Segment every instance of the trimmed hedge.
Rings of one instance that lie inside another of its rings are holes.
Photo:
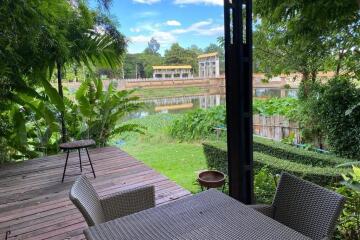
[[[303,178],[323,186],[326,186],[338,181],[341,179],[341,174],[348,172],[348,169],[339,169],[331,167],[314,167],[310,165],[302,164],[284,159],[277,158],[260,152],[254,152],[254,167],[255,171],[259,171],[262,167],[266,167],[272,174],[278,174],[285,171]],[[211,169],[216,169],[225,173],[227,173],[227,150],[225,142],[206,142],[208,143],[203,143],[203,147],[207,162],[208,167]]]
[[[338,157],[333,155],[327,154],[322,154],[305,150],[298,148],[279,142],[267,139],[262,137],[254,136],[254,140],[253,147],[254,151],[265,153],[274,157],[288,160],[294,162],[308,165],[317,166],[330,167],[328,166],[334,167],[337,165],[348,162],[352,162],[353,160]]]

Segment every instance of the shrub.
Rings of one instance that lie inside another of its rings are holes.
[[[327,154],[322,154],[293,147],[293,146],[260,137],[254,136],[254,143],[253,145],[254,151],[262,152],[275,157],[280,158],[299,163],[304,164],[316,166],[334,166],[351,161],[345,158],[341,158],[333,155]]]
[[[256,202],[258,203],[267,204],[271,204],[275,193],[276,188],[276,184],[275,180],[276,176],[275,176],[266,168],[262,168],[255,174],[254,179],[254,191],[256,198]]]
[[[99,79],[90,79],[83,82],[80,86],[75,95],[76,99],[76,103],[66,102],[69,104],[70,112],[66,115],[68,118],[70,123],[75,124],[76,128],[70,128],[72,137],[76,137],[80,136],[94,139],[98,145],[103,146],[107,144],[111,137],[127,132],[137,132],[142,133],[144,129],[140,125],[121,122],[129,114],[138,110],[143,106],[135,101],[139,99],[130,95],[134,92],[132,91],[123,90],[118,92],[114,83],[110,83],[106,91],[104,91],[104,87],[102,81]]]
[[[360,108],[354,109],[351,114],[346,114],[347,110],[360,102],[360,89],[350,79],[343,77],[338,77],[333,79],[332,79],[325,84],[318,84],[310,89],[311,90],[307,97],[302,104],[304,106],[303,115],[305,120],[304,123],[308,127],[313,125],[314,132],[320,131],[325,134],[329,145],[333,151],[341,156],[352,158],[360,158]]]
[[[191,140],[208,138],[214,134],[214,128],[220,126],[226,126],[226,107],[222,105],[207,109],[198,109],[184,114],[180,119],[176,120],[170,128],[170,135],[181,140]],[[253,112],[258,114],[270,116],[273,115],[281,115],[293,120],[297,115],[297,110],[298,100],[291,98],[271,98],[266,100],[254,99]]]
[[[273,175],[278,174],[285,171],[303,178],[315,183],[325,186],[337,181],[341,178],[341,173],[347,173],[349,169],[335,169],[331,167],[314,167],[310,165],[302,164],[279,158],[274,157],[260,152],[254,152],[254,168],[256,172],[265,166]],[[226,144],[223,142],[216,141],[218,142],[211,142],[203,143],[204,152],[206,157],[208,167],[211,169],[217,169],[226,173],[227,173],[227,153]]]
[[[360,200],[359,202],[360,197],[360,193],[344,186],[336,189],[336,191],[346,197],[346,200],[344,208],[341,214],[339,219],[339,223],[337,226],[337,230],[335,235],[335,239],[360,239]]]
[[[253,113],[268,116],[279,115],[284,116],[290,119],[294,120],[297,118],[298,112],[298,100],[294,98],[270,98],[268,99],[254,99],[253,104]]]
[[[360,239],[360,200],[359,202],[360,196],[360,168],[353,166],[353,171],[348,174],[343,176],[344,180],[342,183],[344,186],[337,189],[337,193],[338,192],[346,197],[346,200],[344,208],[340,217],[339,225],[337,227],[337,236],[336,234],[337,239]]]
[[[206,110],[202,109],[198,109],[185,114],[179,119],[175,120],[173,124],[170,128],[170,135],[175,138],[182,140],[191,140],[209,137],[210,135],[214,134],[214,127],[220,126],[224,126],[226,121],[225,119],[226,113],[225,106],[221,105]]]

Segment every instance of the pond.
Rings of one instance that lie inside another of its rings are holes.
[[[129,115],[128,119],[140,118],[159,113],[182,113],[201,108],[201,109],[205,109],[220,105],[225,103],[225,95],[211,95],[205,94],[207,95],[199,95],[176,97],[171,97],[141,100],[139,101],[145,103],[145,107],[140,111],[133,113]]]

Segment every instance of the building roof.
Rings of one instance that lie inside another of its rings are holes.
[[[198,59],[212,57],[218,56],[218,52],[214,52],[210,53],[202,54],[197,57]]]
[[[178,69],[192,69],[192,66],[190,65],[172,65],[174,66],[168,65],[170,66],[152,66],[153,70],[163,70]]]

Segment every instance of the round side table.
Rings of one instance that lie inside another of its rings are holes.
[[[90,156],[88,151],[88,147],[90,147],[96,145],[95,141],[91,139],[87,139],[89,140],[81,140],[64,143],[60,144],[59,146],[61,150],[67,151],[66,159],[62,178],[62,182],[64,181],[65,175],[66,170],[69,156],[70,150],[76,150],[77,148],[78,152],[80,165],[80,170],[82,173],[82,163],[80,150],[85,148],[88,158],[92,171],[94,178],[96,178],[95,172],[92,164]]]

